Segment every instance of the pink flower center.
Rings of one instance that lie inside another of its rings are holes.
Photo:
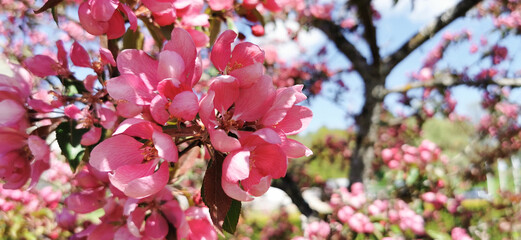
[[[149,142],[145,144],[143,150],[144,150],[143,155],[144,153],[144,158],[143,162],[147,162],[155,159],[159,157],[157,149],[153,146],[151,142]]]

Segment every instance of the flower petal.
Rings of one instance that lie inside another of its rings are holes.
[[[127,118],[131,118],[135,117],[141,113],[143,109],[143,107],[144,106],[138,105],[135,103],[124,100],[120,101],[118,101],[118,104],[116,108],[117,112],[117,114],[123,117]]]
[[[133,180],[133,181],[129,182],[124,192],[127,196],[135,198],[143,198],[149,196],[158,192],[165,187],[168,182],[169,178],[169,170],[168,163],[163,162],[157,171],[151,175]]]
[[[168,101],[161,96],[162,95],[157,95],[152,101],[150,107],[150,111],[152,116],[155,121],[161,125],[164,125],[169,119],[169,114],[166,108]]]
[[[262,195],[267,192],[270,187],[272,178],[269,176],[265,176],[260,178],[256,184],[247,184],[247,181],[249,178],[243,181],[241,181],[241,183],[248,193],[252,195],[257,197]]]
[[[285,140],[281,146],[281,147],[287,156],[287,157],[292,158],[298,158],[306,156],[306,157],[312,155],[313,153],[312,151],[303,144],[295,140],[289,138]]]
[[[216,94],[213,102],[215,107],[219,112],[224,113],[227,111],[239,96],[240,92],[239,91],[239,84],[238,80],[234,77],[229,75],[222,75],[213,79],[210,84],[209,89],[214,91]]]
[[[108,26],[106,34],[108,39],[116,39],[123,36],[125,32],[125,22],[122,16],[119,12],[120,11],[115,11],[114,13],[108,22]]]
[[[233,0],[208,0],[208,3],[211,9],[214,11],[228,10],[233,8]]]
[[[114,59],[113,55],[111,51],[105,48],[100,47],[99,51],[100,53],[101,60],[102,62],[111,64],[111,66],[116,66],[116,61]]]
[[[138,78],[142,80],[149,89],[155,89],[155,88],[160,80],[157,75],[158,61],[149,56],[146,52],[140,50],[130,49],[126,49],[121,52],[117,57],[117,63],[118,69],[121,74],[128,74],[138,76]]]
[[[282,150],[278,145],[270,144],[266,144],[257,146],[250,156],[250,160],[255,166],[263,177],[268,175],[275,179],[282,177],[286,174],[287,166],[287,158],[285,154]]]
[[[173,51],[164,50],[159,54],[159,58],[157,74],[160,79],[171,78],[179,80],[185,69],[185,63],[182,57],[177,53]]]
[[[72,63],[77,66],[82,67],[91,67],[91,64],[90,57],[87,51],[80,44],[75,41],[74,42],[71,47],[70,51],[70,55]]]
[[[154,160],[141,164],[142,163],[133,164],[129,164],[121,166],[115,170],[113,174],[109,173],[109,179],[112,185],[118,189],[124,192],[130,182],[137,179],[144,177],[149,176],[154,173],[154,171],[157,165],[158,160]]]
[[[213,91],[209,91],[206,96],[203,97],[199,103],[199,115],[203,124],[209,129],[213,129],[216,125],[217,127],[217,122],[215,114],[215,110],[213,102],[213,100],[215,97],[215,92]]]
[[[147,218],[145,225],[144,235],[151,238],[156,239],[163,239],[168,233],[168,224],[164,218],[157,211],[153,211],[151,215]]]
[[[243,151],[238,151],[230,153],[225,159],[223,163],[222,174],[224,180],[231,182],[237,182],[246,178],[249,176],[250,168],[250,152],[245,150],[241,150]]]
[[[260,119],[270,107],[274,99],[275,94],[275,90],[271,79],[268,75],[263,75],[259,81],[249,88],[241,89],[240,94],[235,103],[235,110],[234,114],[233,119],[236,120],[240,119],[246,121],[254,121]]]
[[[57,75],[54,65],[58,64],[55,60],[48,56],[44,55],[36,55],[30,58],[29,58],[24,61],[24,64],[29,71],[35,75],[39,77],[43,77]]]
[[[152,138],[156,149],[158,152],[158,156],[164,159],[169,162],[177,162],[178,158],[178,151],[176,146],[171,136],[167,134],[158,131],[154,131]]]
[[[138,26],[137,19],[136,15],[134,13],[131,8],[124,4],[120,4],[119,7],[120,10],[124,10],[123,11],[127,16],[128,20],[130,24],[130,29],[134,31],[136,31]]]
[[[247,192],[240,188],[239,183],[237,182],[229,182],[224,179],[224,174],[221,180],[221,185],[225,193],[230,197],[237,200],[242,201],[252,201],[253,199]]]
[[[216,40],[211,52],[210,59],[213,64],[220,72],[224,72],[229,61],[231,57],[231,45],[234,41],[238,34],[231,30],[226,30]]]
[[[236,45],[233,50],[231,54],[232,56],[229,63],[228,67],[230,67],[229,71],[239,68],[251,65],[255,63],[260,63],[261,65],[264,63],[265,55],[264,51],[257,45],[250,42],[243,42]]]
[[[20,121],[21,118],[25,115],[26,111],[24,107],[18,102],[14,100],[10,99],[5,99],[1,101],[0,102],[0,112],[3,114],[0,114],[0,126],[9,126],[16,123]]]
[[[197,114],[199,110],[199,104],[196,94],[191,91],[184,91],[175,96],[169,108],[169,112],[174,116],[182,119],[186,121],[193,120]]]
[[[284,131],[287,135],[291,135],[299,133],[307,127],[311,121],[313,115],[312,111],[308,108],[303,106],[296,105],[291,108],[287,113],[286,117],[275,126],[275,127]]]
[[[92,126],[89,131],[82,135],[81,141],[80,144],[85,146],[89,146],[94,144],[98,142],[100,140],[101,134],[102,133],[101,128]]]
[[[125,165],[140,163],[143,159],[143,150],[139,148],[144,145],[128,135],[117,135],[103,141],[92,150],[89,163],[95,168],[100,171],[111,171]]]
[[[241,145],[238,139],[228,136],[224,130],[222,129],[216,129],[210,132],[210,137],[213,147],[217,150],[223,152],[231,152],[237,150],[241,148]]]
[[[123,74],[119,76],[111,79],[106,82],[107,88],[108,93],[114,98],[120,100],[125,100],[135,104],[142,105],[149,104],[155,95],[150,88],[147,87],[144,82],[135,75],[127,74]]]
[[[105,33],[108,29],[110,25],[106,22],[100,22],[96,20],[93,18],[91,10],[88,3],[84,2],[79,6],[78,11],[78,15],[81,26],[89,33],[93,35],[101,35]]]
[[[92,15],[95,20],[100,21],[109,21],[112,16],[117,8],[119,4],[119,0],[89,0],[89,3]]]
[[[206,47],[209,42],[209,37],[203,32],[198,30],[192,29],[187,29],[187,30],[191,36],[194,41],[196,47],[199,48]]]
[[[271,107],[263,117],[261,123],[265,126],[271,126],[275,125],[283,119],[284,119],[288,111],[295,103],[297,99],[296,95],[297,93],[293,88],[289,87],[282,90],[283,91],[278,91],[274,101]]]
[[[65,199],[65,205],[68,209],[73,211],[77,213],[88,213],[103,207],[104,201],[103,193],[99,191],[95,191],[91,192],[83,191],[85,192],[73,193]]]
[[[171,40],[166,43],[163,50],[173,51],[180,55],[184,61],[185,65],[185,70],[180,81],[188,85],[191,84],[194,72],[195,62],[197,56],[197,52],[195,44],[193,40],[188,32],[182,28],[174,28],[171,34]]]
[[[242,88],[246,88],[250,87],[260,80],[263,74],[264,70],[263,64],[261,63],[255,63],[245,67],[239,68],[229,72],[229,74],[233,76],[239,80],[240,86]]]

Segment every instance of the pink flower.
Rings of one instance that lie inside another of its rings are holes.
[[[107,80],[107,90],[112,97],[118,100],[118,112],[124,116],[130,117],[142,111],[142,107],[150,107],[150,111],[154,120],[162,125],[172,117],[176,117],[185,120],[193,120],[199,109],[197,96],[193,93],[192,88],[199,80],[202,73],[200,59],[198,59],[195,44],[188,32],[180,28],[172,30],[172,40],[166,43],[164,49],[159,55],[159,61],[155,60],[142,51],[138,50],[125,50],[118,55],[117,63],[121,76]]]
[[[33,85],[34,80],[30,73],[19,65],[11,63],[12,62],[7,62],[8,70],[7,69],[0,73],[0,91],[5,92],[16,94],[17,99],[24,99],[30,96]]]
[[[152,13],[155,22],[161,26],[170,25],[179,21],[177,20],[181,18],[181,25],[193,27],[194,26],[208,26],[208,15],[200,12],[203,10],[204,3],[202,0],[184,1],[176,1],[170,0],[166,1],[156,0],[143,0],[142,2]]]
[[[339,219],[342,223],[347,223],[352,216],[355,212],[350,206],[345,206],[338,210],[338,211],[337,215]]]
[[[137,18],[131,9],[127,5],[123,4],[116,0],[92,0],[87,2],[83,2],[79,7],[78,12],[80,23],[87,32],[93,35],[98,35],[107,34],[108,39],[115,39],[121,37],[125,32],[125,21],[122,16],[122,12],[127,16],[130,23],[130,29],[134,31],[137,29]]]
[[[24,134],[10,128],[0,127],[0,150],[0,177],[6,182],[3,186],[3,188],[10,189],[15,189],[20,188],[31,178],[30,188],[34,187],[38,181],[42,172],[49,168],[50,154],[49,146],[45,142],[44,140],[36,136],[32,135],[28,137]]]
[[[208,3],[211,9],[214,11],[229,10],[233,8],[233,5],[234,1],[232,0],[208,0]]]
[[[228,131],[238,135],[240,130],[262,129],[266,127],[274,129],[280,136],[282,148],[289,157],[296,158],[313,154],[310,150],[300,143],[286,137],[301,131],[308,125],[312,115],[311,111],[306,107],[295,105],[306,98],[301,92],[302,86],[296,86],[289,88],[281,88],[275,92],[270,78],[264,75],[253,86],[246,88],[241,88],[238,80],[232,76],[221,76],[212,80],[208,94],[201,100],[199,113],[204,124],[209,130],[212,143],[218,151],[229,152],[237,149],[239,145],[237,139],[227,136]],[[217,118],[214,112],[215,110],[220,112]],[[257,98],[250,98],[255,94]]]
[[[169,179],[169,162],[176,162],[178,153],[177,148],[172,139],[169,135],[162,133],[161,129],[155,124],[139,119],[128,119],[121,123],[119,128],[115,131],[114,135],[97,145],[92,151],[89,163],[96,169],[103,172],[109,172],[109,179],[112,184],[126,195],[133,198],[144,198],[160,191],[167,183]],[[134,138],[142,139],[143,143]]]
[[[206,239],[210,240],[214,239],[218,239],[217,233],[212,223],[210,216],[209,209],[205,207],[204,208],[198,207],[189,207],[185,212],[185,213],[190,231],[188,234],[189,239]]]
[[[468,235],[466,230],[462,228],[458,227],[456,227],[451,230],[451,235],[452,239],[457,240],[471,240],[472,238]]]
[[[231,46],[237,36],[237,34],[231,30],[227,30],[220,35],[216,41],[213,47],[210,58],[215,67],[222,73],[225,74],[230,75],[238,79],[240,87],[249,87],[259,80],[263,74],[264,51],[261,50],[258,46],[248,42],[238,43],[232,51]]]
[[[252,133],[241,133],[245,135],[240,140],[239,148],[232,151],[225,159],[223,164],[222,185],[223,189],[228,196],[241,201],[250,201],[254,199],[250,196],[259,196],[265,193],[269,188],[272,179],[276,179],[284,176],[287,168],[287,156],[278,144],[282,143],[279,136],[273,129],[265,128]]]
[[[321,221],[317,222],[313,222],[309,223],[305,230],[305,236],[306,236],[311,239],[327,239],[330,233],[330,227],[328,223],[324,221]]]

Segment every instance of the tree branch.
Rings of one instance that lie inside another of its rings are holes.
[[[365,79],[369,79],[370,73],[370,69],[366,59],[356,48],[353,44],[344,37],[343,32],[343,28],[330,21],[321,19],[314,19],[311,24],[325,33],[328,37],[328,38],[334,42],[339,51],[343,53],[352,63],[355,70]]]
[[[272,182],[272,186],[278,188],[282,190],[288,194],[292,201],[298,208],[301,213],[307,217],[314,216],[318,216],[318,213],[312,209],[309,205],[304,199],[297,185],[293,180],[289,171],[285,176],[280,179],[277,179]]]
[[[358,14],[361,21],[364,26],[364,36],[370,48],[372,56],[372,66],[379,67],[381,59],[377,42],[376,35],[376,29],[373,20],[373,11],[371,5],[371,1],[363,0],[357,0],[351,3],[358,7]]]
[[[458,18],[465,15],[465,14],[482,0],[462,0],[455,6],[449,9],[445,12],[439,16],[433,21],[424,27],[404,44],[395,52],[383,60],[385,65],[383,71],[384,75],[386,75],[398,64],[412,52],[432,37],[443,28]]]
[[[373,94],[376,98],[383,99],[388,93],[404,93],[412,89],[425,88],[445,88],[464,85],[474,87],[485,87],[491,85],[495,85],[503,87],[507,86],[514,87],[521,87],[521,78],[507,78],[492,80],[493,79],[488,79],[476,81],[470,81],[466,80],[457,75],[451,74],[445,74],[445,76],[439,77],[431,81],[423,82],[413,82],[406,85],[402,87],[391,89],[384,89],[382,88],[374,89]]]

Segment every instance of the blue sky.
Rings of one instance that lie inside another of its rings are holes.
[[[457,0],[426,0],[416,1],[415,9],[411,11],[410,0],[400,0],[397,6],[392,7],[392,0],[375,0],[375,7],[382,15],[382,19],[376,23],[378,40],[381,54],[385,56],[392,52],[400,46],[422,27],[446,9],[454,5]],[[344,83],[349,86],[350,91],[343,95],[343,101],[338,105],[328,100],[335,87],[334,84],[325,84],[323,90],[324,95],[317,97],[310,103],[310,107],[314,113],[314,119],[307,130],[303,134],[314,131],[323,126],[331,128],[346,128],[352,124],[352,120],[346,118],[348,112],[355,113],[361,108],[363,101],[362,95],[363,87],[361,80],[356,74],[349,74],[343,77]],[[442,34],[438,34],[414,52],[394,69],[388,77],[386,86],[390,88],[404,86],[409,80],[408,75],[419,70],[427,53],[440,41]],[[479,43],[481,36],[485,36],[489,40],[489,45],[493,45],[499,38],[499,34],[493,31],[493,26],[491,18],[475,19],[460,19],[440,31],[459,32],[466,28],[473,33],[472,43]],[[477,122],[484,112],[480,107],[479,101],[483,93],[475,88],[461,87],[453,88],[452,93],[458,102],[455,112],[468,117],[472,122]],[[479,66],[490,66],[490,61],[480,62],[478,54],[469,54],[470,42],[453,45],[438,66],[443,67],[461,68],[472,63],[475,71],[480,70]],[[310,43],[304,45],[309,47],[322,45],[327,39],[320,31],[316,30],[299,39],[307,39]],[[385,101],[386,106],[394,113],[407,112],[408,108],[395,102],[399,99],[399,95],[389,95]],[[501,45],[507,45],[510,51],[509,55],[517,56],[521,45],[516,38],[508,38],[500,41]],[[348,63],[341,53],[332,53],[329,66],[333,68],[344,68]],[[521,102],[521,90],[514,90],[511,95],[512,100]],[[362,53],[368,56],[368,47],[357,43],[355,38],[353,41]],[[513,59],[512,66],[521,66],[521,60],[518,56]],[[506,63],[498,67],[508,69]]]

